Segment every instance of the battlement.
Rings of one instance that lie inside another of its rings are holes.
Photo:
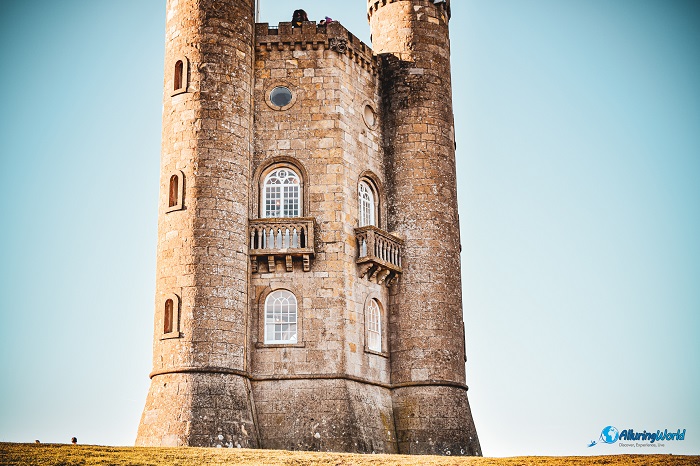
[[[350,32],[339,22],[335,21],[326,25],[319,25],[314,22],[304,22],[301,28],[293,28],[291,22],[285,22],[279,23],[278,27],[270,27],[268,23],[259,23],[255,24],[256,49],[270,51],[274,49],[280,50],[310,50],[332,50],[340,54],[345,54],[362,67],[373,74],[377,74],[377,60],[371,48]]]
[[[367,11],[368,20],[370,20],[373,13],[377,11],[381,7],[401,0],[371,0],[368,4],[368,13]],[[451,13],[450,0],[421,0],[422,3],[427,4],[431,3],[436,5],[442,8],[447,12],[448,18],[451,18]]]

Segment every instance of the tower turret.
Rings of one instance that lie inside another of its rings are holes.
[[[403,276],[392,292],[390,324],[391,378],[395,421],[399,452],[415,454],[481,454],[469,406],[465,381],[465,351],[460,272],[460,241],[457,203],[449,37],[450,2],[429,0],[368,0],[368,11],[374,51],[381,59],[385,159],[387,164],[388,228],[404,237]]]
[[[167,9],[161,174],[159,213],[155,328],[152,381],[138,433],[136,445],[258,446],[249,379],[240,376],[246,372],[248,309],[248,255],[247,230],[253,121],[254,0],[168,0]]]

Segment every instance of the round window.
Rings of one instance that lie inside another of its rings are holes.
[[[374,109],[368,104],[366,104],[364,109],[364,113],[363,114],[365,122],[369,128],[374,128],[376,124],[376,114]]]
[[[270,94],[270,102],[274,105],[278,107],[284,107],[288,105],[292,102],[293,96],[291,91],[289,88],[282,86],[278,86],[273,88]]]

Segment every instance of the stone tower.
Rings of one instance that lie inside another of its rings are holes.
[[[369,1],[368,12],[374,43],[374,52],[338,23],[254,24],[254,0],[168,0],[156,304],[152,381],[138,433],[137,445],[190,445],[390,453],[481,454],[466,394],[464,332],[462,316],[448,30],[449,1],[417,0]]]

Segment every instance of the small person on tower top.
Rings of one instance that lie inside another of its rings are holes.
[[[308,21],[309,21],[307,13],[302,9],[298,9],[293,12],[292,21],[292,26],[296,28],[297,27],[301,27],[303,22]]]

